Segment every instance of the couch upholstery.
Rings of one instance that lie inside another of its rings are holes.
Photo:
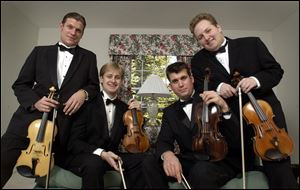
[[[56,188],[81,189],[81,178],[77,176],[71,172],[63,169],[55,165],[51,172],[51,176],[49,182],[49,188]],[[264,173],[260,171],[250,171],[246,173],[246,189],[268,189],[267,179]],[[104,177],[104,183],[105,189],[120,189],[122,186],[122,181],[121,177],[119,173],[115,171],[108,171]],[[227,182],[221,189],[243,189],[243,180],[241,174],[235,178]],[[43,188],[45,183],[45,176],[44,178],[40,178],[36,180],[36,188]],[[169,186],[170,189],[183,189],[184,187],[180,184],[176,182],[172,184],[170,181]]]

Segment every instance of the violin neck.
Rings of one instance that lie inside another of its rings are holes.
[[[267,121],[268,118],[267,117],[258,103],[256,99],[252,93],[250,92],[247,93],[247,94],[249,98],[251,103],[255,110],[258,116],[262,122]]]
[[[138,122],[136,108],[135,108],[131,109],[131,110],[133,122],[133,125],[136,126],[138,126]]]
[[[48,120],[48,114],[47,112],[43,112],[45,113],[43,114],[39,129],[38,134],[36,138],[37,143],[38,142],[42,142],[43,140],[46,129],[46,125]]]

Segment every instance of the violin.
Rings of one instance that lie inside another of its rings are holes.
[[[57,133],[57,129],[54,124],[54,118],[52,122],[48,120],[48,113],[44,111],[42,119],[38,119],[31,122],[28,128],[28,136],[26,137],[30,139],[29,147],[25,150],[22,150],[16,164],[17,171],[23,176],[28,177],[42,177],[48,175],[50,170],[54,167],[54,155],[55,154],[51,153],[52,149],[52,142]],[[52,86],[49,93],[48,98],[53,99],[56,89]]]
[[[254,128],[255,134],[253,145],[255,153],[262,159],[268,161],[281,160],[291,155],[293,151],[293,142],[287,133],[284,128],[278,128],[273,120],[274,115],[271,107],[266,101],[262,100],[256,100],[254,96],[251,92],[247,93],[250,101],[244,105],[242,110],[243,116],[246,121],[248,125],[250,125]],[[233,75],[232,83],[235,87],[243,78],[239,72],[235,71]]]
[[[197,124],[198,128],[198,133],[193,137],[192,150],[209,155],[211,161],[217,161],[221,160],[227,155],[228,149],[227,143],[225,139],[219,131],[218,128],[218,123],[220,120],[221,113],[220,109],[217,105],[213,104],[207,105],[202,101],[195,105],[195,120]],[[208,85],[210,74],[210,69],[206,67],[205,72],[204,87],[204,91],[208,91]]]
[[[135,108],[128,110],[124,113],[123,118],[124,125],[125,125],[127,129],[127,133],[124,136],[122,143],[124,147],[128,152],[133,153],[139,153],[144,152],[148,150],[150,146],[149,139],[146,134],[142,131],[143,121],[144,121],[143,114],[140,110],[138,110]],[[131,97],[132,95],[131,88],[129,85],[128,90]]]

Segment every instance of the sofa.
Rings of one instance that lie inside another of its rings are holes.
[[[56,188],[63,189],[61,188],[74,189],[81,189],[81,178],[77,176],[71,172],[63,169],[55,165],[52,171],[51,171],[49,183],[49,188],[52,189]],[[269,188],[266,176],[262,171],[247,171],[246,174],[246,189],[267,189]],[[104,177],[104,183],[105,189],[119,189],[123,188],[121,176],[117,171],[108,171]],[[243,180],[242,175],[238,175],[233,179],[227,182],[221,189],[243,189]],[[176,182],[169,182],[169,189],[184,189],[183,185]],[[45,181],[45,177],[36,179],[36,184],[35,188],[44,188]]]

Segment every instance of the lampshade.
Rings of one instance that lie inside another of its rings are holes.
[[[158,97],[166,97],[170,96],[170,93],[166,85],[158,75],[151,74],[145,81],[142,85],[137,94],[138,95],[143,96]]]

